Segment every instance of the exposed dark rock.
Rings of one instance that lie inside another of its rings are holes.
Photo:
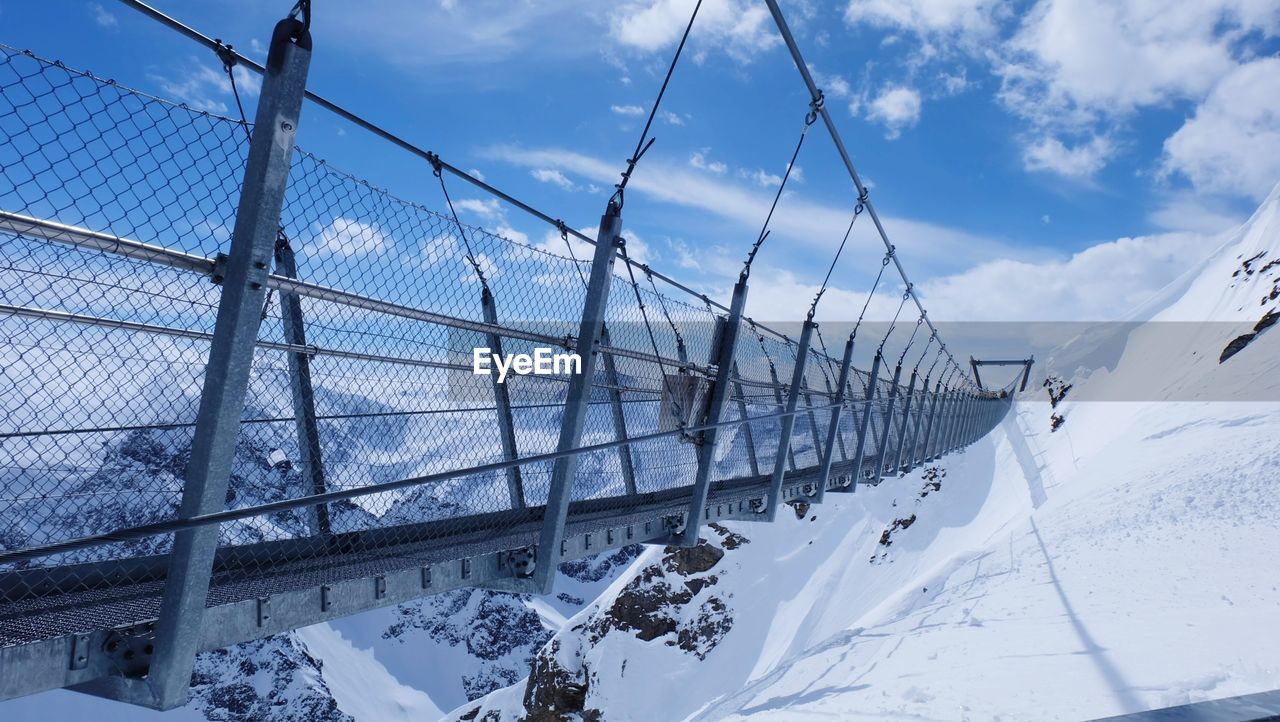
[[[1056,432],[1065,422],[1065,416],[1058,414],[1053,414],[1050,419],[1051,423],[1051,432]]]
[[[595,720],[604,719],[599,710],[585,708],[589,682],[585,669],[579,667],[576,672],[567,669],[558,661],[561,650],[560,640],[554,639],[535,659],[528,680],[523,700],[527,722],[561,722],[568,719]]]
[[[213,722],[312,722],[350,722],[354,719],[339,709],[322,676],[322,661],[311,654],[294,636],[285,634],[204,653],[198,655],[192,677],[192,705]]]
[[[682,626],[677,635],[677,644],[681,649],[691,652],[701,660],[705,659],[707,654],[725,637],[732,627],[733,619],[726,604],[719,597],[710,597],[701,604],[694,620],[690,623]]]
[[[798,520],[803,520],[807,514],[810,507],[809,502],[799,501],[786,502],[792,506]]]
[[[403,641],[409,630],[418,629],[435,639],[453,646],[464,646],[468,654],[485,662],[476,674],[463,674],[460,681],[468,699],[476,699],[496,689],[511,685],[525,675],[536,651],[551,638],[553,632],[544,627],[538,614],[526,605],[524,596],[478,589],[466,589],[447,592],[399,606],[397,612],[400,618],[383,632],[383,638]]]
[[[893,533],[901,529],[906,529],[916,522],[917,517],[914,513],[910,517],[895,519],[893,523],[883,532],[878,544],[886,547],[891,546]],[[875,561],[874,555],[871,561]]]
[[[742,535],[732,531],[718,523],[712,522],[707,526],[722,537],[721,542],[721,546],[726,550],[734,550],[745,544],[750,543],[749,539]]]
[[[560,563],[559,568],[560,573],[583,582],[595,582],[610,576],[622,567],[629,564],[643,552],[643,546],[639,544],[632,544],[608,553]]]
[[[725,553],[721,548],[707,543],[705,539],[700,539],[696,546],[689,548],[666,546],[666,554],[662,560],[663,567],[668,571],[684,576],[707,571],[716,565],[723,557]]]

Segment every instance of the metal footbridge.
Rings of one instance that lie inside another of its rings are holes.
[[[893,324],[873,339],[843,328],[843,346],[830,351],[812,314],[788,334],[744,316],[752,263],[766,243],[772,207],[726,306],[629,257],[621,223],[626,185],[650,145],[647,126],[592,238],[305,88],[312,45],[307,1],[276,26],[264,66],[140,3],[130,5],[215,51],[227,68],[246,66],[264,77],[253,123],[187,107],[0,45],[0,647],[0,700],[62,687],[164,710],[185,702],[195,654],[463,586],[541,595],[550,591],[559,563],[634,543],[696,545],[700,525],[719,520],[773,521],[786,503],[811,503],[897,477],[976,441],[998,424],[1012,402],[1013,386],[987,391],[955,360],[922,307],[775,2],[768,3],[810,94],[804,131],[822,119],[855,186],[851,221],[873,222],[886,250],[873,289],[901,294]],[[426,182],[440,185],[443,213],[402,199],[295,146],[302,104],[313,103],[421,158]],[[552,226],[565,248],[528,245],[459,221],[447,182],[464,183]],[[497,379],[472,373],[474,348],[514,355],[544,348],[579,354],[582,373]]]

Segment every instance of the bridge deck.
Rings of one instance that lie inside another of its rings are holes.
[[[317,588],[352,579],[373,578],[404,569],[415,569],[535,545],[541,522],[541,509],[532,509],[521,515],[526,518],[498,533],[459,526],[456,519],[349,534],[337,544],[299,555],[299,545],[286,541],[257,545],[250,554],[221,554],[206,603],[211,608],[292,591]],[[137,568],[152,567],[149,574],[134,573],[127,584],[104,584],[96,588],[47,593],[0,604],[0,647],[22,645],[96,629],[110,629],[150,621],[157,616],[163,587],[164,557],[119,562]],[[602,540],[583,550],[586,554],[631,543],[655,541],[669,534],[659,522],[665,515],[684,513],[689,500],[688,487],[643,496],[619,510],[616,498],[574,502],[566,536],[582,537],[596,531],[632,526],[632,535],[619,534],[613,543]],[[709,518],[731,518],[740,501],[761,496],[768,490],[768,477],[762,476],[716,483],[708,500]],[[785,479],[791,496],[817,476],[817,467],[789,473]],[[264,548],[277,547],[277,553],[263,554]],[[379,543],[390,538],[401,540],[394,543]]]

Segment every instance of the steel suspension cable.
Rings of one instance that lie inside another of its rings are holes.
[[[855,339],[858,331],[868,309],[869,305],[882,278],[885,269],[889,263],[894,250],[891,247],[882,260],[880,268],[865,301],[859,316],[850,334],[850,339]]]
[[[656,140],[648,135],[682,52],[685,46],[703,0],[698,0],[691,14],[683,34],[669,65],[666,74],[651,108],[633,154],[627,161],[627,168],[622,174],[621,180],[616,186],[611,202],[615,202],[620,210],[624,204],[625,189],[639,161]]]
[[[575,229],[567,228],[563,222],[442,159],[436,154],[421,148],[367,119],[308,89],[304,91],[305,97],[320,107],[416,156],[433,163],[438,162],[442,170],[462,179],[479,189],[570,235],[594,246],[595,239]],[[219,51],[221,43],[139,0],[118,0],[119,2],[215,52]],[[261,75],[266,73],[263,65],[226,46],[239,64]],[[654,275],[670,285],[696,297],[703,297],[698,292],[664,274],[655,271]],[[712,301],[715,306],[723,311],[730,310],[725,305]],[[309,14],[303,25],[309,23]]]
[[[878,347],[877,353],[882,353],[888,339],[895,329],[898,319],[907,299],[909,298],[909,292],[904,292],[898,308],[887,330]]]
[[[923,325],[925,318],[922,314],[918,318],[908,342],[901,353],[897,362],[899,365],[903,362],[917,335],[921,326]]]
[[[429,154],[434,176],[439,180],[441,189],[461,239],[464,245],[466,253],[465,257],[471,266],[485,292],[490,290],[484,272],[473,251],[471,243],[465,232],[465,228],[456,212],[446,185],[439,160],[434,154]]]
[[[865,207],[865,197],[860,196],[847,230],[833,257],[825,277],[811,304],[807,318],[812,319],[816,312],[817,305],[825,292],[832,274],[850,236],[855,224]]]
[[[823,102],[820,96],[811,101],[809,110],[806,114],[803,127],[792,155],[761,229],[757,239],[753,244],[749,252],[742,271],[740,277],[745,279],[749,275],[752,264],[758,252],[770,233],[769,225],[787,183],[793,171],[799,154],[809,130],[815,121]]]
[[[780,8],[777,0],[765,0],[772,16],[799,72],[812,98],[816,101],[822,98],[822,92],[818,87]],[[860,197],[867,196],[867,189],[856,170],[838,130],[827,109],[820,107],[819,112],[841,159]],[[888,251],[892,252],[893,246],[873,205],[869,199],[865,201],[866,209]],[[896,255],[891,255],[900,276],[909,290],[910,297],[922,315],[926,312],[922,303],[912,290],[913,285],[909,279],[901,262]],[[937,330],[926,316],[925,321],[932,332]],[[947,351],[948,359],[960,369],[953,356]],[[961,369],[961,375],[967,377]]]

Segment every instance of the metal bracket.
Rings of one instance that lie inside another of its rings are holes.
[[[259,627],[264,627],[270,619],[270,597],[259,597],[257,605],[257,622]]]
[[[686,525],[686,520],[684,516],[676,514],[665,516],[663,520],[664,525],[673,536],[681,536],[684,532]]]
[[[73,637],[72,648],[72,653],[69,668],[73,670],[77,670],[86,669],[88,665],[88,647],[90,640],[90,634],[78,634]]]
[[[214,265],[210,275],[211,282],[215,285],[221,285],[225,279],[229,260],[229,256],[224,253],[219,253],[215,256]]]
[[[141,679],[147,676],[154,652],[155,624],[149,622],[114,630],[109,634],[103,645],[103,652],[125,678]],[[73,656],[73,664],[79,659]]]
[[[532,576],[536,567],[536,547],[524,547],[519,549],[509,550],[502,558],[504,566],[517,578],[528,578]]]

